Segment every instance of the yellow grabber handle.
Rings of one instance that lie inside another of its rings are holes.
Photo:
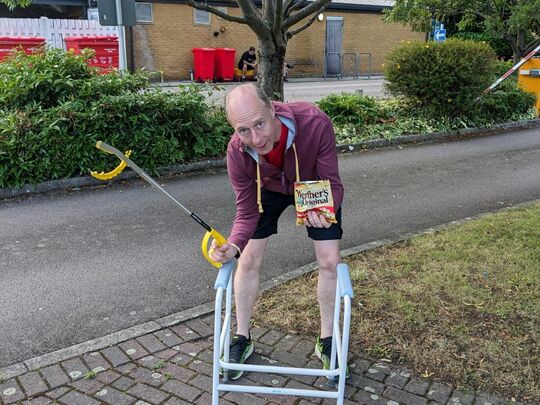
[[[201,245],[203,255],[210,264],[217,268],[221,268],[222,264],[211,259],[209,255],[212,251],[210,242],[211,238],[215,239],[218,247],[227,242],[226,238],[207,224],[199,217],[194,213],[190,211],[172,196],[142,169],[119,150],[99,140],[96,144],[96,148],[114,155],[138,174],[146,181],[154,187],[158,189],[184,210],[189,216],[207,230]]]
[[[211,231],[207,231],[205,234],[201,244],[201,248],[203,255],[210,264],[219,269],[222,265],[221,263],[213,261],[210,256],[210,254],[213,250],[211,247],[211,238],[215,239],[218,246],[220,246],[227,243],[227,239],[215,230],[213,228]]]

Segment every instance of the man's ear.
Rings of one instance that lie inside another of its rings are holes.
[[[274,106],[275,105],[271,104],[271,114],[272,118],[275,118],[276,115]]]

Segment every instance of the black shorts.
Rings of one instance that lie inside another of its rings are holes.
[[[262,204],[264,212],[260,216],[255,232],[252,239],[263,239],[277,233],[278,227],[278,220],[280,216],[287,207],[294,204],[294,197],[291,195],[287,195],[262,189],[261,194]],[[324,228],[306,227],[309,237],[314,240],[341,240],[343,232],[341,225],[341,206],[336,213],[337,224],[333,224],[328,228]]]

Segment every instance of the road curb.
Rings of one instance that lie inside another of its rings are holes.
[[[209,302],[193,308],[150,321],[110,334],[20,362],[0,369],[0,381],[16,377],[25,373],[43,368],[69,359],[77,356],[107,348],[132,339],[193,319],[211,314],[214,310],[214,302]],[[341,257],[345,258],[366,251],[381,247],[389,246],[422,235],[431,234],[487,216],[494,213],[508,211],[527,207],[540,202],[540,199],[530,201],[468,217],[418,231],[406,233],[393,238],[383,239],[366,243],[358,246],[346,249],[340,251]],[[316,270],[317,266],[315,261],[294,270],[261,283],[259,292],[264,292],[291,280]]]
[[[339,153],[350,153],[360,150],[414,143],[419,143],[472,138],[503,133],[515,130],[521,130],[540,127],[540,117],[536,119],[499,124],[489,128],[472,128],[460,130],[453,132],[437,132],[426,134],[417,134],[401,136],[394,139],[377,139],[354,144],[342,144],[336,146]],[[48,181],[35,185],[28,184],[18,188],[0,188],[0,199],[13,198],[22,196],[84,187],[103,186],[105,183],[90,176],[84,176],[65,179]],[[215,169],[222,169],[226,167],[226,159],[217,159],[215,160],[206,160],[193,163],[168,166],[157,170],[160,176],[179,174]],[[122,173],[107,183],[124,181],[140,177],[135,172],[129,171]]]

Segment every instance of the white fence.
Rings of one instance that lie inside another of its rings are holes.
[[[116,35],[116,27],[108,26],[101,26],[98,21],[67,19],[53,19],[43,18],[35,19],[19,18],[15,19],[9,18],[0,18],[0,36],[17,37],[44,37],[46,40],[46,44],[50,47],[65,49],[64,37],[89,36]]]

